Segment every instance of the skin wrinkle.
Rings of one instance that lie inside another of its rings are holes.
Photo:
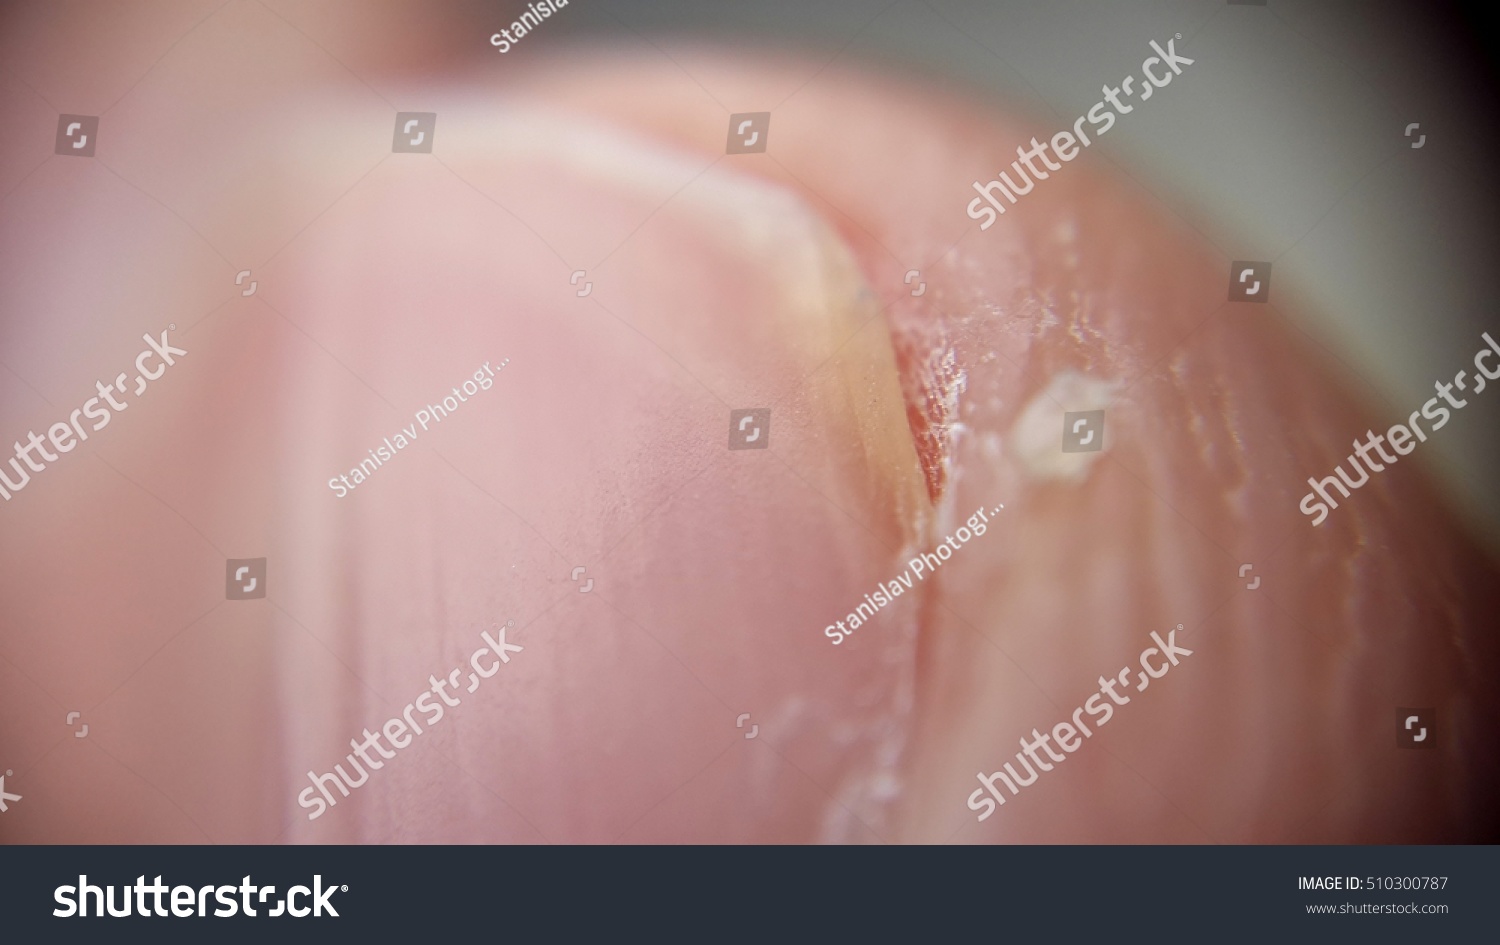
[[[183,506],[238,542],[271,541],[249,519],[276,507],[281,616],[230,608],[163,658],[182,671],[234,632],[275,672],[229,679],[286,695],[273,706],[152,667],[185,689],[121,693],[117,731],[171,732],[128,754],[190,745],[206,757],[161,756],[179,795],[201,784],[263,786],[269,814],[193,794],[183,804],[212,814],[211,837],[266,837],[267,822],[293,840],[914,840],[932,842],[1433,839],[1482,836],[1493,773],[1455,752],[1424,776],[1390,751],[1390,704],[1432,704],[1480,746],[1493,732],[1494,649],[1480,616],[1494,613],[1493,564],[1474,554],[1406,463],[1354,494],[1325,529],[1309,530],[1286,494],[1365,426],[1360,410],[1274,317],[1246,325],[1207,315],[1223,299],[1223,261],[1148,200],[1080,162],[984,233],[966,232],[958,192],[1016,141],[1012,122],[950,95],[833,66],[777,111],[769,159],[723,160],[723,115],[680,105],[676,67],[614,54],[514,70],[496,115],[569,115],[620,152],[619,164],[535,158],[584,146],[540,125],[530,153],[487,152],[482,120],[497,100],[467,91],[440,110],[445,163],[383,161],[282,257],[260,291],[276,311],[205,319],[171,413],[157,401],[111,458],[176,501],[198,477],[218,483],[218,503],[190,496]],[[352,801],[309,830],[283,789],[348,750],[337,741],[390,715],[383,698],[447,667],[474,625],[525,612],[527,653]],[[406,375],[449,377],[441,353],[484,345],[515,356],[505,406],[385,474],[346,512],[312,489],[387,408],[316,353],[326,345],[404,411]],[[1038,787],[977,827],[962,803],[975,781],[1145,633],[1183,623],[1197,655]],[[1029,483],[999,443],[1021,409],[1064,370],[1132,383],[1130,402],[1110,405],[1114,447],[1079,486]],[[900,556],[931,545],[958,509],[1006,502],[996,529],[850,645],[811,638]],[[573,256],[612,252],[590,308],[565,287],[567,267],[478,190],[540,228],[547,223],[502,186],[509,176],[623,242],[546,232]],[[716,88],[775,85],[784,68],[699,50],[678,59]],[[772,450],[725,454],[723,401],[775,405]],[[216,464],[180,473],[151,466],[154,450],[185,439]],[[259,423],[277,432],[274,485],[248,476]],[[224,730],[233,757],[184,737],[183,705]],[[561,577],[615,544],[596,595],[581,595]],[[447,333],[440,345],[409,329],[412,285]],[[753,744],[717,717],[764,705],[769,726]],[[250,721],[276,712],[292,745],[256,743]],[[29,614],[45,588],[9,579],[6,602]],[[879,304],[857,302],[864,286],[892,302],[889,332],[866,324]],[[255,204],[251,190],[215,196],[229,220]],[[83,519],[109,522],[101,498],[78,489]],[[1268,580],[1249,595],[1234,570],[1244,559]],[[902,274],[921,265],[928,296],[912,300]],[[276,380],[253,414],[236,395]],[[427,215],[439,224],[403,242],[403,227]],[[102,798],[97,816],[123,822],[128,810]],[[1255,514],[1242,515],[1229,490],[1248,490]],[[131,585],[104,570],[103,598]],[[609,474],[616,491],[579,487]],[[162,303],[144,292],[119,309]]]
[[[1138,409],[1114,412],[1115,431],[1141,440],[1104,482],[1105,465],[1075,494],[1018,491],[1011,470],[960,452],[953,464],[970,495],[1027,495],[1030,510],[1014,516],[1015,544],[1028,549],[1024,565],[1008,553],[965,576],[962,568],[942,573],[946,595],[964,611],[988,615],[979,625],[1013,649],[1032,625],[1056,633],[1052,664],[1075,674],[1093,648],[1078,643],[1086,627],[1105,640],[1132,627],[1175,622],[1188,609],[1208,624],[1194,631],[1254,655],[1249,664],[1217,663],[1160,695],[1156,717],[1232,722],[1245,714],[1221,695],[1239,683],[1240,703],[1264,709],[1253,743],[1266,746],[1260,756],[1222,759],[1205,774],[1204,796],[1225,798],[1210,836],[1257,839],[1312,836],[1332,839],[1452,836],[1455,830],[1484,829],[1469,801],[1412,808],[1361,788],[1368,768],[1393,764],[1384,730],[1377,748],[1361,726],[1393,701],[1448,685],[1467,693],[1460,700],[1495,728],[1480,691],[1453,676],[1448,656],[1410,626],[1423,649],[1378,652],[1376,667],[1342,663],[1307,627],[1338,626],[1346,639],[1364,639],[1400,615],[1386,607],[1364,622],[1349,607],[1379,588],[1378,582],[1349,568],[1378,520],[1400,548],[1415,539],[1467,573],[1462,583],[1436,590],[1406,573],[1386,584],[1437,599],[1468,624],[1460,638],[1477,644],[1475,617],[1494,596],[1481,590],[1493,567],[1446,523],[1427,490],[1400,467],[1402,502],[1380,503],[1374,492],[1357,494],[1368,505],[1310,537],[1286,496],[1353,429],[1364,429],[1325,361],[1292,344],[1274,319],[1265,329],[1213,317],[1223,301],[1223,263],[1180,227],[1080,167],[1028,197],[1029,207],[970,243],[990,261],[969,280],[969,298],[933,318],[949,327],[967,311],[995,313],[989,321],[957,330],[956,349],[974,390],[964,422],[983,434],[1007,427],[1006,414],[1064,366],[1141,384],[1130,394]],[[969,748],[1004,744],[1029,716],[996,724],[992,677],[968,679],[952,666],[987,650],[931,605],[923,621],[923,712],[930,724],[915,735],[909,838],[947,838],[955,819],[942,814],[978,765],[993,771],[995,751]],[[916,262],[941,249],[905,236],[925,229],[877,202],[859,203],[861,161],[834,152],[824,160],[838,175],[796,167],[798,183],[846,211],[859,206],[862,218],[845,226],[877,285],[896,286],[901,275],[885,262],[883,245]],[[1072,806],[1035,799],[1028,825],[1011,820],[1011,833],[980,832],[986,839],[1160,839],[1164,834],[1102,819],[1098,799],[1113,794],[1107,759],[1074,762],[1093,771],[1093,788]],[[1078,555],[1048,553],[1065,535],[1089,562],[1147,562],[1147,577],[1173,573],[1175,586],[1198,590],[1173,602],[1165,585],[1137,594],[1135,612],[1121,616],[1107,592],[1091,590],[1060,620],[1056,601],[1027,607],[1027,587],[1064,588],[1078,582]],[[1065,318],[1043,305],[1027,323],[1058,319],[1033,341],[1016,332],[1017,312],[1026,312],[1027,258],[1049,258],[1055,251],[1038,238],[1017,249],[1027,221],[1078,220],[1079,238],[1062,267],[1037,279],[1054,295],[1082,300]],[[1135,738],[1112,732],[1114,752],[1148,753],[1159,767],[1172,758],[1217,759],[1225,732],[1169,722]],[[927,107],[924,120],[902,112],[902,92],[882,89],[883,122],[905,129],[948,120],[941,107]],[[1165,416],[1193,417],[1204,389],[1230,391],[1213,425],[1177,425]],[[1138,375],[1167,353],[1206,366],[1164,387],[1161,378]],[[1274,581],[1246,598],[1234,572],[1249,557]],[[1454,796],[1481,797],[1494,772],[1471,778],[1449,767]],[[1175,802],[1147,794],[1130,800],[1180,823],[1183,797]],[[1307,740],[1332,763],[1308,769],[1286,747]],[[835,76],[818,88],[832,102],[863,80]],[[964,134],[1011,138],[1002,127],[955,119]],[[1149,532],[1122,513],[1143,503],[1155,509]],[[1244,515],[1228,496],[1248,489],[1258,514]],[[874,148],[898,167],[904,157],[898,140]],[[923,179],[966,182],[966,165]],[[1298,776],[1315,788],[1300,794],[1281,787]],[[1177,568],[1150,568],[1172,547]],[[1174,508],[1160,507],[1141,482],[1162,492]],[[1440,639],[1460,633],[1456,626],[1429,628]],[[1365,489],[1397,490],[1395,476]],[[1494,667],[1494,646],[1485,646],[1482,664]],[[1331,796],[1330,819],[1312,820]],[[1119,494],[1107,505],[1095,495],[1106,488]],[[1385,682],[1371,706],[1370,680]],[[802,116],[818,112],[803,99]]]

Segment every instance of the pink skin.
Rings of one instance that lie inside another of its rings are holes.
[[[1276,313],[1248,321],[1221,307],[1228,261],[1084,154],[982,233],[962,209],[1022,141],[1011,122],[928,89],[831,68],[776,110],[767,155],[723,156],[725,114],[661,57],[507,61],[503,90],[474,62],[438,81],[376,71],[354,45],[337,50],[392,103],[440,113],[434,155],[388,154],[386,105],[251,7],[208,24],[104,120],[99,162],[50,160],[4,204],[3,430],[42,432],[172,321],[185,356],[110,423],[0,508],[0,728],[27,816],[0,821],[6,842],[1057,841],[1381,841],[1473,839],[1491,825],[1494,649],[1494,570],[1452,526],[1410,462],[1382,472],[1316,530],[1296,510],[1308,474],[1326,475],[1371,424]],[[980,824],[964,799],[1037,728],[1068,720],[1098,684],[1179,623],[1191,657],[1139,694],[1053,771]],[[1021,409],[1065,369],[1114,382],[1108,449],[1078,482],[1037,480],[1013,452]],[[315,821],[295,798],[362,740],[456,668],[444,717]],[[989,532],[837,647],[822,632],[979,508],[1004,504]],[[702,83],[746,101],[780,100],[808,69],[681,49],[673,58]],[[326,485],[479,370],[493,381],[342,499]],[[1394,749],[1396,706],[1437,706],[1444,733],[1436,753]],[[226,557],[268,557],[267,599],[225,602],[219,588]],[[725,450],[730,409],[771,406],[770,450]],[[510,661],[469,693],[470,654],[509,620]],[[1247,593],[1236,570],[1248,560],[1264,585]],[[79,740],[60,721],[75,709],[91,727]],[[258,282],[253,297],[231,283],[242,267]],[[902,276],[914,267],[929,287],[916,298]]]

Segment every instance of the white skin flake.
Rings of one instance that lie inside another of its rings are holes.
[[[1107,412],[1103,435],[1103,449],[1096,451],[1066,452],[1062,450],[1065,412],[1107,410],[1119,383],[1089,378],[1072,371],[1064,371],[1055,376],[1046,388],[1034,395],[1019,414],[1011,429],[1008,441],[1010,451],[1027,477],[1035,481],[1083,482],[1094,462],[1108,449],[1111,440]]]

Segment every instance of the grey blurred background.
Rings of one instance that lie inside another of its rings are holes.
[[[1232,259],[1273,261],[1272,304],[1293,317],[1311,340],[1344,363],[1348,382],[1382,421],[1398,422],[1433,395],[1433,384],[1471,366],[1483,330],[1500,340],[1500,321],[1491,302],[1496,240],[1489,222],[1496,192],[1488,171],[1492,150],[1490,31],[1476,15],[1446,4],[1371,0],[1271,0],[1263,5],[1215,0],[767,0],[739,3],[668,0],[576,0],[545,24],[546,43],[519,44],[517,53],[575,43],[707,40],[735,47],[807,52],[811,79],[821,63],[870,63],[884,72],[903,71],[1063,129],[1100,98],[1100,86],[1137,71],[1149,45],[1182,34],[1177,50],[1196,62],[1172,87],[1122,120],[1087,153],[1126,172]],[[1479,539],[1500,555],[1500,491],[1493,486],[1500,447],[1500,387],[1475,398],[1412,456],[1429,469]],[[471,10],[496,30],[511,19],[493,4]],[[754,111],[775,103],[725,102],[736,110]]]

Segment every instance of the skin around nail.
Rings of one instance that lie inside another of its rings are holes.
[[[670,59],[612,50],[527,58],[546,30],[506,55],[503,85],[477,60],[372,75],[377,92],[328,73],[287,80],[238,58],[261,13],[235,6],[101,120],[97,162],[56,158],[7,199],[0,219],[6,299],[1,413],[30,480],[0,505],[0,732],[26,782],[26,817],[0,821],[5,842],[1449,842],[1493,837],[1497,570],[1333,364],[1273,305],[1251,320],[1224,306],[1229,259],[1090,148],[1057,162],[1016,114],[920,79],[835,63],[771,114],[764,153],[725,154],[726,112],[680,76],[763,100],[808,71],[806,59],[682,45]],[[1314,525],[1299,507],[1309,479],[1348,470],[1351,452],[1383,467]],[[378,97],[438,113],[431,154],[390,151],[391,112]],[[1036,186],[982,227],[966,208],[1016,160]],[[49,428],[91,398],[116,396],[110,423],[58,453]],[[1441,728],[1435,751],[1395,749],[1395,707],[1431,707]],[[265,598],[226,601],[225,559],[266,558]],[[143,332],[179,353],[141,390],[118,370],[141,352]],[[732,411],[770,409],[767,448],[725,449]],[[288,106],[256,125],[229,103],[273,95]],[[255,42],[271,64],[304,41],[269,29]],[[848,617],[877,587],[888,595],[851,634]],[[1146,107],[1162,108],[1193,79],[1190,65]],[[79,739],[57,722],[77,709],[91,728]],[[899,596],[888,591],[917,561],[924,574]],[[1064,452],[1065,414],[1085,419]]]

